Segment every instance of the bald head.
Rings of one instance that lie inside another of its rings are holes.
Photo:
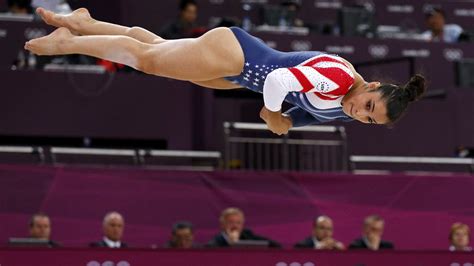
[[[121,220],[122,222],[124,221],[123,217],[120,213],[116,212],[109,212],[104,216],[103,223],[104,225],[110,222],[110,221],[117,220]]]
[[[109,239],[113,241],[121,241],[123,233],[124,227],[124,221],[123,217],[120,213],[116,212],[111,212],[107,214],[106,214],[103,220],[103,227],[104,235]]]
[[[330,217],[326,216],[320,216],[316,218],[315,223],[316,225],[321,224],[331,223],[332,225],[332,219]]]

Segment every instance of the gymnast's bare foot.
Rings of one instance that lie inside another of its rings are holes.
[[[49,25],[60,28],[61,27],[65,27],[69,29],[74,35],[79,35],[80,30],[85,24],[89,23],[93,23],[95,21],[91,16],[89,12],[86,8],[80,8],[67,15],[63,15],[57,14],[53,12],[40,7],[36,9],[37,14],[41,16],[44,22]]]
[[[57,29],[49,35],[39,38],[31,40],[26,43],[24,48],[30,51],[35,54],[40,55],[55,55],[66,54],[64,47],[64,45],[75,36],[70,32],[70,30],[64,27],[62,27]]]

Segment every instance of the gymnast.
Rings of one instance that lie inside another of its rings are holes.
[[[213,29],[198,38],[190,39],[166,40],[140,27],[127,27],[100,21],[93,19],[86,8],[81,8],[68,15],[60,15],[38,7],[37,12],[47,24],[59,28],[47,36],[28,41],[25,45],[26,49],[37,55],[54,55],[83,54],[127,65],[145,73],[180,80],[189,81],[204,87],[216,89],[234,89],[244,87],[263,94],[264,106],[259,114],[272,132],[279,135],[286,134],[290,128],[336,120],[348,121],[355,120],[370,124],[392,124],[402,116],[410,103],[420,98],[425,90],[425,78],[418,74],[411,78],[407,84],[402,86],[377,82],[366,82],[348,61],[338,56],[315,51],[293,52],[280,52],[268,47],[260,39],[253,37],[238,27]],[[282,114],[282,104],[285,101],[295,106]]]

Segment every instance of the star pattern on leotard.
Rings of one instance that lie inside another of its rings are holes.
[[[243,71],[242,72],[242,76],[243,80],[254,86],[258,87],[263,86],[263,85],[268,74],[272,72],[274,70],[281,67],[282,66],[277,65],[257,64],[253,64],[249,62],[245,62]]]

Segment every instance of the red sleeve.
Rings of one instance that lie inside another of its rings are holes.
[[[319,92],[328,95],[337,96],[341,96],[346,94],[352,86],[354,82],[354,75],[350,68],[340,57],[331,55],[323,55],[314,58],[303,64],[303,66],[307,66],[311,67],[324,77],[324,78],[319,77],[319,79],[313,79],[313,84],[317,92]],[[332,86],[327,86],[327,84],[332,84]]]

